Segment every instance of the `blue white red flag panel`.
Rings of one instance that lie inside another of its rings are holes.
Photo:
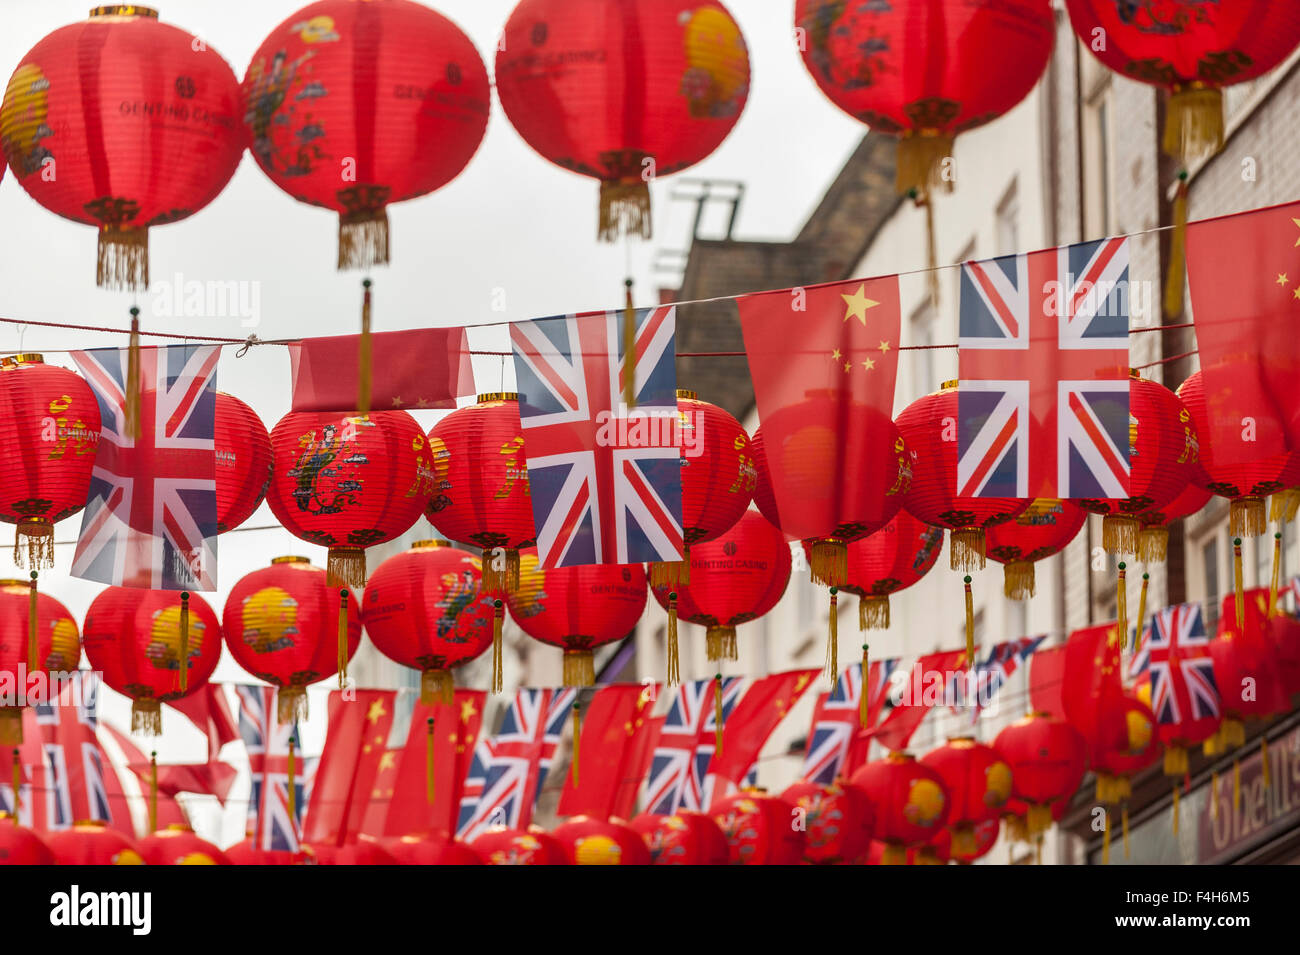
[[[251,785],[246,832],[251,834],[257,847],[266,850],[297,851],[304,812],[309,802],[318,757],[302,758],[300,747],[296,754],[294,779],[295,805],[292,820],[289,813],[289,790],[288,759],[290,738],[299,739],[297,723],[281,724],[276,717],[275,688],[263,685],[236,685],[239,702],[239,731],[249,758]]]
[[[1184,603],[1168,607],[1151,616],[1149,628],[1130,668],[1130,674],[1147,674],[1151,685],[1150,705],[1158,724],[1178,724],[1186,721],[1214,718],[1220,716],[1220,696],[1215,677],[1208,636],[1200,604]]]
[[[840,674],[833,689],[817,702],[801,777],[811,782],[831,784],[840,773],[853,739],[860,730],[860,704],[862,684],[862,663],[854,663]]]
[[[994,698],[1010,679],[1047,638],[1046,634],[997,643],[982,660],[978,660],[974,672],[974,686],[970,685],[966,673],[954,674],[953,684],[955,704],[952,709],[969,708],[972,723],[977,720],[983,709],[991,704]],[[966,696],[968,688],[974,691],[974,698],[967,701]]]
[[[708,772],[716,743],[715,679],[683,682],[674,691],[647,774],[643,803],[648,813],[671,814],[681,809],[700,810],[709,806],[712,786]],[[723,708],[724,722],[740,697],[744,681],[739,677],[730,677],[723,680]]]

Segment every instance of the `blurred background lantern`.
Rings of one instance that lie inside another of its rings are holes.
[[[272,560],[271,566],[250,573],[238,581],[229,594],[223,612],[226,643],[236,662],[253,676],[279,688],[277,696],[278,721],[285,724],[307,716],[306,687],[340,672],[342,660],[338,640],[343,602],[340,592],[328,584],[326,572],[302,557],[280,557]],[[360,608],[350,593],[346,621],[346,656],[349,660],[360,644],[362,629]]]
[[[949,795],[949,804],[946,828],[951,832],[950,851],[957,857],[969,860],[979,855],[979,841],[976,832],[978,826],[991,822],[996,824],[1002,809],[1012,793],[1012,773],[1009,765],[997,751],[968,737],[956,737],[921,757],[920,764],[933,770],[939,774]]]
[[[842,780],[821,784],[808,781],[796,782],[782,792],[781,798],[803,812],[802,822],[805,827],[804,861],[815,864],[842,864],[854,862],[869,850],[875,819],[874,807],[865,791]]]
[[[889,596],[910,587],[927,574],[937,561],[943,545],[943,530],[925,524],[905,511],[900,511],[889,524],[865,538],[852,542],[847,549],[848,579],[839,589],[859,596],[859,630],[886,629],[890,626],[890,609]]]
[[[145,863],[138,846],[119,832],[109,828],[104,821],[78,821],[69,828],[49,833],[43,839],[53,855],[57,865],[71,866],[141,865]]]
[[[494,600],[481,590],[481,563],[478,557],[442,541],[419,541],[408,551],[386,559],[372,574],[363,595],[363,620],[366,633],[379,651],[398,664],[421,671],[421,702],[427,705],[435,702],[452,703],[454,692],[452,669],[480,656],[493,642]]]
[[[988,854],[997,842],[1001,832],[1001,819],[996,817],[975,824],[972,828],[973,841],[967,843],[963,840],[956,839],[952,826],[948,826],[936,833],[928,847],[939,861],[944,862],[952,861],[961,864],[969,864]]]
[[[1181,495],[1194,475],[1199,456],[1198,434],[1188,410],[1176,394],[1157,382],[1142,378],[1137,370],[1131,370],[1129,384],[1129,495],[1125,498],[1103,499],[1080,499],[1076,502],[1089,512],[1103,515],[1103,548],[1110,553],[1129,555],[1138,553],[1142,516],[1170,504]]]
[[[650,854],[639,832],[623,822],[613,820],[603,821],[589,816],[576,816],[553,828],[551,834],[563,847],[570,865],[651,865]]]
[[[106,685],[132,700],[132,731],[157,735],[161,734],[161,704],[184,698],[203,688],[215,669],[221,654],[221,626],[214,611],[200,595],[174,591],[148,590],[109,586],[92,601],[84,620],[84,649],[91,668],[100,672]]]
[[[75,672],[79,666],[81,654],[80,635],[75,621],[65,606],[53,597],[34,591],[32,581],[0,580],[0,682],[8,682],[12,692],[25,689],[28,683],[20,678],[20,666],[29,676],[36,673],[52,674]],[[0,705],[0,745],[12,746],[23,742],[22,725],[23,706]],[[35,661],[31,656],[32,597],[35,593]]]
[[[55,865],[55,858],[45,841],[32,830],[16,824],[15,820],[6,812],[0,812],[0,866],[9,865],[31,866],[38,865]]]
[[[864,790],[872,803],[875,813],[875,838],[886,845],[882,864],[905,864],[907,847],[924,845],[944,826],[949,810],[949,797],[943,779],[937,771],[917,761],[910,753],[893,752],[884,758],[866,763],[852,775],[850,782]]]
[[[1267,633],[1277,655],[1279,669],[1284,688],[1294,705],[1300,708],[1300,620],[1284,612],[1277,612],[1266,621]]]
[[[1041,498],[1034,500],[1025,510],[1010,521],[986,530],[986,556],[1004,565],[1004,595],[1010,599],[1025,600],[1035,594],[1035,562],[1059,553],[1075,538],[1086,522],[1087,512],[1076,504],[1066,500]]]
[[[450,837],[445,833],[430,833],[425,835],[410,834],[399,838],[386,840],[383,844],[388,853],[401,865],[485,865],[484,860],[476,851],[464,843]]]
[[[749,54],[737,23],[717,0],[588,0],[522,0],[507,20],[496,57],[495,84],[503,109],[518,134],[540,155],[565,169],[600,180],[599,236],[610,242],[622,234],[652,237],[648,182],[692,166],[712,153],[731,131],[746,104],[749,88]]]
[[[640,834],[650,854],[651,865],[729,865],[730,851],[726,838],[712,817],[702,812],[681,810],[671,815],[640,814],[628,824]]]
[[[1089,753],[1089,763],[1096,776],[1096,799],[1102,803],[1120,803],[1131,797],[1131,780],[1140,772],[1155,762],[1161,750],[1155,731],[1155,718],[1148,706],[1133,695],[1108,693],[1100,696],[1097,702],[1097,720],[1086,737]]]
[[[792,826],[792,805],[784,799],[754,789],[732,795],[715,804],[709,811],[728,841],[730,864],[759,865],[798,865],[804,858],[806,833]]]
[[[253,514],[264,499],[272,475],[272,452],[270,438],[262,421],[246,403],[231,395],[218,392],[215,399],[214,422],[215,469],[218,533],[223,533],[241,525]]]
[[[716,539],[693,548],[691,555],[692,570],[690,584],[662,585],[652,588],[655,597],[666,610],[671,606],[670,594],[676,593],[676,612],[679,619],[706,627],[706,650],[709,661],[738,659],[736,629],[739,624],[755,620],[770,611],[781,599],[789,582],[792,564],[790,548],[782,534],[757,512],[746,512],[732,527]]]
[[[501,827],[487,830],[470,841],[470,845],[488,865],[565,865],[569,864],[563,845],[551,835],[535,827],[530,827],[527,831]]]
[[[490,89],[485,66],[471,40],[445,16],[410,0],[323,0],[297,11],[273,30],[252,57],[242,88],[243,117],[253,158],[275,184],[298,201],[335,211],[339,218],[338,268],[364,268],[389,262],[388,205],[431,193],[453,180],[467,165],[484,137],[490,108]],[[353,165],[340,176],[340,159]]]
[[[518,587],[519,550],[535,545],[534,519],[517,393],[480,394],[475,405],[460,408],[441,419],[428,434],[434,473],[434,488],[425,514],[434,527],[452,541],[475,545],[484,550],[483,581],[486,592],[499,595]]]
[[[1087,769],[1087,745],[1082,735],[1071,724],[1044,713],[1033,713],[1000,730],[992,746],[1011,767],[1014,797],[1028,804],[1026,822],[1028,835],[1032,837],[1046,830],[1052,822],[1051,804],[1057,800],[1072,795],[1078,788]]]
[[[232,864],[226,854],[215,845],[198,837],[188,825],[176,824],[167,828],[154,832],[139,840],[137,846],[144,863],[148,865],[228,865]]]
[[[318,865],[345,866],[391,866],[402,864],[389,850],[372,838],[362,838],[343,846],[320,844],[308,846]]]
[[[1014,796],[1008,801],[1001,821],[1009,843],[1022,842],[1036,847],[1037,861],[1042,864],[1042,845],[1046,828],[1050,826],[1050,822],[1060,822],[1071,803],[1071,796],[1062,797],[1048,806],[1048,816],[1050,820],[1044,828],[1031,835],[1029,825],[1030,804]]]
[[[529,637],[563,649],[563,681],[566,686],[592,686],[595,680],[593,649],[623,639],[635,626],[645,608],[647,585],[644,567],[639,564],[622,565],[602,564],[544,569],[538,564],[535,550],[522,554],[518,589],[506,597],[511,617]]]
[[[323,413],[291,413],[282,418],[271,433],[273,471],[266,499],[275,517],[294,537],[329,548],[327,567],[331,585],[364,586],[366,569],[365,548],[397,538],[414,524],[424,510],[432,491],[433,459],[426,436],[412,416],[404,411],[380,411],[367,415]]]
[[[1172,501],[1162,507],[1143,513],[1140,518],[1142,523],[1139,533],[1137,555],[1138,559],[1146,563],[1161,562],[1167,559],[1168,551],[1169,529],[1172,524],[1200,511],[1214,495],[1203,486],[1209,480],[1201,477],[1202,472],[1198,466],[1193,472],[1191,483]]]
[[[250,837],[223,850],[232,865],[282,866],[293,865],[316,865],[315,852],[308,846],[302,846],[298,851],[261,849],[254,844],[254,840]]]
[[[148,228],[177,221],[198,212],[219,194],[236,170],[246,142],[239,121],[239,83],[224,59],[196,36],[159,21],[156,11],[131,3],[94,7],[88,20],[54,30],[27,53],[10,79],[0,111],[0,144],[17,180],[38,203],[64,217],[99,229],[97,285],[137,290],[148,286]]]

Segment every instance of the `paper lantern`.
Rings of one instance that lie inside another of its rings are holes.
[[[478,557],[442,541],[420,541],[408,551],[388,558],[371,576],[363,596],[363,626],[377,649],[392,661],[421,671],[421,703],[432,704],[436,697],[449,705],[455,696],[452,669],[479,657],[493,642],[494,599],[481,591],[481,563]]]
[[[691,583],[677,585],[675,591],[668,585],[655,586],[652,591],[659,603],[668,610],[674,591],[678,618],[706,628],[706,648],[709,661],[738,659],[736,629],[739,624],[754,620],[769,612],[781,599],[789,581],[792,563],[790,549],[782,534],[757,512],[749,511],[719,538],[693,548]]]
[[[730,852],[730,865],[797,865],[802,861],[805,850],[805,833],[792,827],[794,807],[784,799],[753,790],[737,793],[715,804],[709,811],[727,839]]]
[[[298,851],[263,849],[255,845],[251,837],[226,849],[225,853],[231,864],[238,865],[276,866],[291,865],[317,865],[314,851],[308,846],[302,846]]]
[[[650,853],[638,832],[625,823],[612,820],[604,821],[580,814],[555,827],[551,834],[563,847],[570,865],[651,865]]]
[[[644,569],[640,564],[620,565],[604,564],[542,569],[533,550],[522,554],[518,589],[507,596],[507,604],[512,618],[528,636],[564,650],[563,677],[565,686],[592,686],[595,680],[593,654],[596,647],[623,639],[634,629],[645,608],[647,585]]]
[[[905,511],[900,511],[887,525],[866,538],[852,542],[847,550],[847,581],[839,589],[859,596],[859,630],[888,628],[890,624],[890,595],[901,591],[919,581],[936,563],[943,545],[943,531],[918,520]]]
[[[614,5],[601,0],[521,0],[507,21],[494,64],[496,89],[505,113],[520,136],[543,157],[568,170],[600,180],[600,237],[611,242],[621,234],[652,237],[648,181],[685,169],[711,154],[731,131],[745,105],[749,88],[749,55],[739,28],[723,5],[713,0],[624,0]]]
[[[1206,490],[1230,500],[1229,532],[1232,537],[1259,536],[1267,530],[1267,520],[1264,499],[1272,494],[1300,483],[1300,454],[1288,452],[1238,464],[1219,464],[1209,438],[1211,434],[1210,415],[1218,413],[1217,408],[1208,402],[1201,371],[1196,371],[1176,390],[1189,412],[1200,439],[1199,453],[1201,469],[1194,472],[1193,480]],[[1216,405],[1221,396],[1214,396]]]
[[[1129,493],[1127,497],[1107,499],[1081,498],[1076,502],[1088,512],[1104,515],[1102,545],[1107,552],[1126,555],[1137,554],[1142,516],[1170,504],[1183,492],[1194,475],[1199,456],[1198,432],[1187,409],[1177,395],[1159,383],[1142,378],[1136,370],[1131,370],[1129,384]]]
[[[563,845],[551,835],[531,826],[527,831],[502,827],[487,830],[470,841],[470,845],[488,865],[565,865],[569,864]]]
[[[1040,819],[1040,828],[1032,834],[1029,826],[1030,804],[1014,796],[1007,801],[1006,809],[1001,820],[1005,828],[1008,842],[1021,842],[1037,844],[1038,864],[1041,864],[1043,834],[1051,822],[1059,822],[1063,817],[1071,802],[1071,797],[1066,796],[1051,803],[1046,814],[1047,822],[1043,825]]]
[[[478,546],[484,550],[484,588],[490,593],[504,593],[518,586],[519,550],[535,545],[534,516],[527,469],[517,393],[479,394],[477,404],[456,410],[439,421],[427,435],[433,453],[434,487],[426,513],[433,526],[451,540]]]
[[[29,681],[21,675],[45,674],[47,678],[62,673],[72,673],[78,669],[81,655],[80,635],[75,621],[65,606],[53,597],[35,591],[32,581],[0,580],[0,682],[8,682],[12,692],[26,690]],[[0,745],[15,746],[23,742],[22,725],[23,706],[0,706]],[[35,660],[32,659],[32,598],[35,594]]]
[[[1089,749],[1089,763],[1096,776],[1096,799],[1103,803],[1121,803],[1132,796],[1131,779],[1159,759],[1160,748],[1155,729],[1155,718],[1149,707],[1137,698],[1126,693],[1106,693],[1097,700],[1095,725],[1086,737]]]
[[[784,790],[780,797],[803,812],[802,822],[805,828],[804,862],[816,864],[838,864],[852,862],[868,851],[874,827],[875,813],[871,802],[865,791],[858,787],[839,781],[828,784],[800,781]]]
[[[959,447],[950,423],[959,420],[957,382],[946,382],[941,391],[915,400],[897,418],[898,429],[908,449],[916,455],[917,464],[905,502],[906,509],[915,517],[928,524],[950,530],[950,556],[952,569],[965,571],[984,568],[987,529],[1013,519],[1027,508],[1031,500],[958,496],[957,456]]]
[[[101,428],[100,408],[91,387],[74,371],[46,364],[40,354],[21,354],[5,357],[0,364],[0,441],[8,451],[0,459],[0,520],[16,525],[13,561],[22,567],[25,554],[27,565],[37,569],[53,567],[53,524],[81,511],[86,501]]]
[[[289,413],[272,430],[273,472],[266,499],[277,520],[298,539],[329,548],[327,568],[332,586],[365,584],[365,548],[397,538],[413,525],[423,511],[433,488],[433,458],[427,438],[412,416],[403,411],[380,411],[367,415],[324,413]]]
[[[347,593],[346,658],[339,646],[338,638],[344,603],[342,594],[327,583],[327,573],[300,556],[274,558],[270,566],[250,573],[237,582],[227,598],[223,612],[226,642],[232,656],[250,674],[279,688],[277,696],[278,721],[285,724],[305,717],[307,712],[306,687],[338,673],[359,647],[362,629],[361,617],[354,595]]]
[[[13,819],[7,812],[0,812],[0,866],[11,865],[31,866],[38,865],[55,865],[55,859],[52,852],[43,840],[32,830],[15,824]]]
[[[431,193],[453,180],[467,165],[483,138],[489,114],[490,94],[486,69],[472,42],[452,21],[425,6],[406,0],[323,0],[300,9],[275,28],[252,57],[242,88],[243,115],[252,155],[273,183],[298,201],[335,211],[339,218],[338,268],[368,267],[389,262],[388,205]]]
[[[1231,751],[1245,744],[1245,720],[1262,719],[1287,712],[1291,708],[1280,657],[1268,631],[1270,591],[1267,587],[1244,590],[1239,626],[1235,594],[1223,597],[1217,635],[1210,643],[1215,683],[1220,691],[1223,720],[1215,736],[1205,742],[1206,754],[1213,755]]]
[[[221,627],[215,613],[200,595],[174,591],[138,589],[112,586],[101,592],[91,603],[84,620],[84,650],[92,669],[100,671],[106,685],[132,699],[132,731],[159,735],[161,731],[161,704],[187,697],[205,686],[221,656]]]
[[[1199,465],[1193,472],[1192,482],[1170,503],[1141,515],[1140,519],[1142,523],[1138,538],[1137,558],[1145,563],[1162,562],[1167,559],[1169,530],[1172,524],[1200,511],[1214,495],[1202,486],[1209,481],[1200,477]]]
[[[943,826],[949,813],[949,796],[943,779],[937,771],[917,761],[910,753],[892,752],[886,758],[866,763],[852,775],[850,782],[866,791],[875,811],[875,838],[886,845],[883,864],[903,864],[906,859],[906,847],[926,844]]]
[[[217,846],[198,837],[189,826],[176,824],[165,829],[154,832],[143,838],[137,843],[140,854],[145,864],[152,865],[231,865],[231,860]]]
[[[67,866],[144,865],[145,861],[137,845],[115,830],[109,829],[104,821],[78,821],[70,828],[48,833],[45,837],[45,841],[57,864]]]
[[[979,825],[989,822],[996,824],[1002,809],[1012,792],[1012,770],[997,751],[968,737],[956,737],[920,758],[920,764],[933,769],[941,777],[949,795],[947,828],[951,834],[951,850],[964,859],[973,859],[979,854],[979,840],[975,830]]]
[[[19,183],[43,207],[73,221],[94,226],[99,232],[97,285],[133,289],[148,287],[148,229],[184,219],[203,208],[219,194],[238,166],[246,140],[239,122],[239,82],[223,58],[198,37],[159,21],[155,11],[138,5],[118,4],[93,8],[87,21],[60,28],[44,38],[24,56],[10,80],[0,110],[0,144]]]
[[[1033,713],[1002,729],[995,739],[993,746],[1011,768],[1014,796],[1028,803],[1027,823],[1029,835],[1034,836],[1051,825],[1051,803],[1075,793],[1087,768],[1087,745],[1082,735],[1072,725],[1045,713]]]
[[[449,838],[446,833],[424,835],[408,835],[384,841],[384,847],[397,863],[403,865],[485,865],[484,860],[476,851],[458,840]]]
[[[1035,562],[1059,553],[1075,538],[1086,522],[1088,512],[1071,501],[1044,498],[1034,500],[1027,509],[1010,521],[986,530],[986,556],[1004,565],[1004,595],[1010,599],[1023,600],[1035,594]]]
[[[726,838],[712,817],[702,812],[681,810],[671,815],[640,814],[628,824],[640,834],[650,854],[651,865],[729,865],[730,851]]]
[[[272,452],[270,438],[261,420],[249,406],[234,396],[217,392],[214,407],[214,433],[217,522],[218,533],[223,533],[244,523],[254,512],[264,499],[272,475]]]
[[[1267,633],[1277,655],[1280,675],[1286,692],[1294,704],[1300,704],[1300,621],[1286,613],[1279,613],[1266,620]]]
[[[400,864],[398,859],[387,849],[370,838],[364,838],[343,846],[320,844],[307,846],[314,855],[318,865],[344,866],[391,866]]]

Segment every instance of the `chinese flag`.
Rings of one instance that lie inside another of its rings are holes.
[[[1099,704],[1102,700],[1122,695],[1121,642],[1115,621],[1073,631],[1065,644],[1060,686],[1061,709],[1066,720],[1090,740],[1098,737]]]
[[[327,738],[317,769],[310,802],[304,822],[302,842],[343,845],[356,838],[368,808],[375,781],[385,756],[393,719],[396,691],[366,690],[349,691],[350,699],[344,700],[343,691],[333,690],[329,697]]]
[[[1300,229],[1300,201],[1246,213],[1189,224],[1186,239],[1186,259],[1197,343],[1206,392],[1210,434],[1200,436],[1204,455],[1207,440],[1215,464],[1241,464],[1300,449],[1300,406],[1295,385],[1300,369]]]
[[[964,678],[967,664],[965,650],[932,653],[919,658],[914,665],[907,684],[903,689],[902,702],[894,707],[875,729],[868,733],[885,748],[895,751],[906,749],[912,737],[921,724],[932,706],[946,704],[945,689],[956,675]]]
[[[1031,709],[1035,712],[1047,713],[1054,717],[1065,720],[1067,717],[1063,702],[1062,691],[1066,658],[1066,645],[1037,650],[1029,661],[1030,673],[1030,699]]]
[[[611,815],[624,778],[634,770],[638,737],[643,736],[656,694],[655,685],[607,685],[596,692],[583,716],[579,755],[579,785],[574,787],[571,773],[567,774],[556,812],[560,816],[584,814],[604,820]]]
[[[782,530],[790,537],[802,539],[828,535],[843,523],[883,521],[887,514],[884,500],[898,478],[898,469],[883,466],[879,450],[885,429],[891,429],[900,324],[900,308],[897,276],[742,296],[737,302],[763,437],[764,454]]]
[[[629,745],[625,771],[616,790],[610,814],[614,817],[629,819],[635,814],[637,797],[642,783],[649,771],[665,720],[664,716],[654,717],[647,716],[640,730]]]
[[[187,716],[208,739],[208,762],[216,761],[221,748],[227,743],[240,739],[237,726],[227,701],[224,689],[220,684],[208,683],[200,691],[170,702],[169,705]]]
[[[812,685],[819,671],[810,669],[785,672],[765,677],[754,682],[741,698],[725,721],[722,752],[714,754],[708,768],[708,774],[726,779],[738,787],[754,764],[771,733]],[[726,797],[728,786],[715,785],[713,790],[715,803]]]

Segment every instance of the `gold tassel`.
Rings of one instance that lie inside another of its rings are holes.
[[[649,566],[649,581],[652,587],[660,588],[665,587],[674,588],[683,585],[688,585],[690,581],[690,570],[689,545],[684,545],[684,559],[677,561],[654,561]]]
[[[595,680],[593,654],[591,650],[583,649],[565,649],[563,655],[563,682],[566,687],[588,687],[593,685]]]
[[[348,590],[344,587],[340,592],[340,604],[338,628],[337,669],[340,689],[346,688],[347,679],[348,645]]]
[[[182,591],[180,596],[181,602],[179,620],[179,677],[180,691],[183,695],[188,692],[189,647],[189,602],[190,596],[187,591]]]
[[[1256,497],[1243,497],[1231,501],[1229,516],[1229,533],[1234,537],[1248,537],[1259,536],[1267,531],[1267,511],[1263,499]]]
[[[951,829],[951,854],[953,858],[967,860],[974,856],[978,850],[978,845],[973,828],[969,825],[960,825]]]
[[[435,703],[450,704],[454,702],[454,679],[450,670],[442,669],[426,669],[421,672],[420,702],[424,705],[434,705]]]
[[[1129,818],[1127,805],[1122,808],[1122,828],[1124,851],[1124,856],[1126,860],[1130,858],[1129,827]]]
[[[1037,837],[1050,828],[1053,820],[1050,804],[1030,804],[1026,816],[1026,825],[1028,834],[1032,837]]]
[[[371,279],[363,279],[363,297],[360,339],[358,349],[359,368],[358,381],[357,413],[361,416],[368,415],[371,407],[372,387],[371,299]]]
[[[139,315],[139,307],[131,307],[131,317],[123,411],[123,426],[126,438],[139,439],[141,435],[141,385]]]
[[[1244,598],[1243,565],[1241,547],[1242,542],[1240,538],[1234,538],[1233,545],[1233,554],[1236,621],[1238,628],[1242,628],[1244,624]]]
[[[572,736],[573,734],[571,769],[571,778],[572,784],[575,789],[579,786],[579,764],[581,729],[581,704],[575,699],[572,708]]]
[[[15,746],[23,742],[22,720],[23,708],[17,707],[1,706],[0,711],[0,745]]]
[[[826,661],[826,672],[829,679],[834,683],[838,676],[838,590],[834,587],[830,587],[830,605],[828,619],[828,639]]]
[[[1240,763],[1238,759],[1234,758],[1233,765],[1233,808],[1234,814],[1240,811],[1241,782]]]
[[[974,620],[973,597],[971,583],[971,578],[968,574],[964,579],[966,643],[966,665],[968,669],[974,669],[975,663]]]
[[[519,551],[513,548],[484,548],[482,556],[482,590],[490,594],[507,594],[517,592],[519,585]],[[498,566],[499,558],[505,566]]]
[[[1035,564],[1030,561],[1013,561],[1004,565],[1004,594],[1007,598],[1015,600],[1025,600],[1035,595]]]
[[[812,583],[820,585],[840,587],[847,583],[847,546],[844,542],[830,538],[815,539],[809,548],[809,560]]]
[[[1282,518],[1283,522],[1292,522],[1297,516],[1297,512],[1300,511],[1300,488],[1293,488],[1290,495],[1286,501],[1284,514]]]
[[[1217,88],[1194,82],[1174,89],[1169,98],[1163,140],[1163,150],[1169,155],[1187,163],[1212,155],[1222,148],[1225,130],[1224,126],[1222,92]]]
[[[638,236],[647,240],[652,238],[652,223],[649,187],[646,181],[637,179],[602,180],[600,184],[599,239],[606,242],[615,242],[621,235]]]
[[[36,569],[52,569],[54,565],[53,538],[54,530],[52,522],[45,518],[26,518],[16,523],[13,553],[13,562],[20,567],[26,566]]]
[[[101,288],[134,291],[149,288],[149,272],[148,230],[143,227],[127,228],[106,224],[98,232],[96,285]]]
[[[1274,536],[1274,541],[1268,615],[1271,618],[1277,615],[1278,598],[1280,581],[1282,534],[1278,531]]]
[[[297,835],[296,804],[295,766],[296,734],[291,733],[288,741],[287,768],[287,802],[288,816],[291,826]]]
[[[734,627],[711,626],[706,629],[706,658],[711,662],[722,660],[738,660],[738,655],[736,637],[736,631]]]
[[[668,618],[666,636],[667,662],[667,685],[673,686],[679,683],[678,607],[677,608],[678,597],[675,591],[669,593]]]
[[[913,192],[915,196],[926,197],[934,190],[952,191],[952,182],[943,177],[943,162],[953,154],[954,137],[934,129],[922,128],[905,132],[898,142],[896,162],[896,192],[902,196]]]
[[[894,843],[886,843],[882,855],[881,864],[889,866],[906,865],[907,856],[905,847]]]
[[[1142,576],[1142,582],[1139,595],[1138,615],[1135,624],[1132,642],[1132,646],[1135,652],[1146,617],[1146,610],[1149,581],[1149,574],[1144,572]]]
[[[1271,769],[1269,761],[1269,750],[1267,737],[1261,737],[1260,744],[1261,766],[1264,785],[1266,789],[1271,788]]]
[[[19,749],[15,747],[12,751],[11,783],[13,798],[13,822],[15,826],[19,825],[19,821],[21,805],[21,788],[22,774]],[[17,711],[20,713],[19,727],[21,737],[21,711]],[[0,730],[2,730],[4,721],[0,718]],[[0,711],[1,716],[4,711]]]
[[[723,735],[724,725],[723,702],[723,677],[718,673],[715,677],[715,756],[720,758],[723,753]]]
[[[156,832],[158,827],[158,811],[157,807],[158,791],[158,779],[156,751],[152,751],[150,755],[148,822],[150,833]]]
[[[1175,837],[1179,836],[1180,820],[1180,796],[1179,785],[1176,781],[1173,787],[1172,806],[1172,832]]]
[[[1137,519],[1129,516],[1112,514],[1103,517],[1103,536],[1102,541],[1103,549],[1108,553],[1123,555],[1133,555],[1137,552],[1140,524]]]
[[[1168,528],[1163,526],[1143,527],[1138,535],[1137,558],[1144,563],[1148,564],[1164,562],[1167,558],[1169,533]]]
[[[426,801],[431,806],[435,801],[435,719],[431,717],[426,720]]]
[[[890,604],[888,595],[865,595],[859,597],[859,621],[860,631],[865,631],[871,629],[888,629],[890,625]]]
[[[502,692],[503,686],[503,633],[504,602],[497,598],[494,602],[493,631],[493,662],[491,690],[494,694]]]
[[[27,659],[27,667],[29,674],[34,672],[40,668],[37,625],[38,621],[38,574],[33,570],[30,574]]]
[[[132,721],[131,732],[154,736],[161,735],[161,703],[155,698],[135,698],[132,704],[131,713]]]
[[[364,548],[348,546],[337,546],[328,548],[327,557],[327,581],[330,587],[345,586],[363,588],[366,582],[366,557]]]
[[[1109,814],[1108,810],[1103,810],[1104,814],[1103,839],[1102,856],[1102,865],[1109,865],[1111,834],[1111,828],[1109,824]]]
[[[1118,565],[1117,588],[1117,616],[1116,633],[1120,647],[1126,642],[1128,633],[1127,608],[1126,563],[1122,561]]]
[[[386,205],[378,208],[340,214],[339,221],[337,267],[339,271],[354,269],[367,269],[375,265],[383,265],[389,263],[390,245],[390,230]]]
[[[985,568],[985,552],[986,540],[984,530],[980,528],[961,528],[950,531],[950,565],[952,570],[966,572]]]
[[[1173,229],[1171,235],[1169,249],[1169,269],[1167,275],[1164,304],[1166,317],[1178,316],[1183,310],[1183,301],[1185,278],[1185,241],[1188,217],[1187,172],[1184,170],[1179,172],[1179,182],[1173,203]]]
[[[305,686],[297,684],[290,684],[280,688],[277,695],[277,721],[280,725],[295,723],[308,717],[308,699]]]
[[[636,342],[636,313],[633,302],[633,280],[628,277],[625,281],[625,299],[623,341],[624,350],[623,371],[623,400],[628,410],[635,409],[636,403],[637,347]]]
[[[1043,856],[1043,838],[1040,834],[1035,840],[1036,848],[1036,864],[1040,866],[1043,864],[1042,858]]]
[[[868,703],[869,647],[865,642],[862,646],[862,676],[860,688],[859,715],[860,728],[864,730],[868,729]]]
[[[1168,746],[1164,753],[1163,762],[1164,766],[1163,771],[1164,775],[1171,777],[1181,777],[1187,774],[1189,767],[1188,751],[1184,747],[1178,746]]]
[[[1280,490],[1270,497],[1269,521],[1284,523],[1293,520],[1296,514],[1297,507],[1300,507],[1300,488],[1292,487]]]

